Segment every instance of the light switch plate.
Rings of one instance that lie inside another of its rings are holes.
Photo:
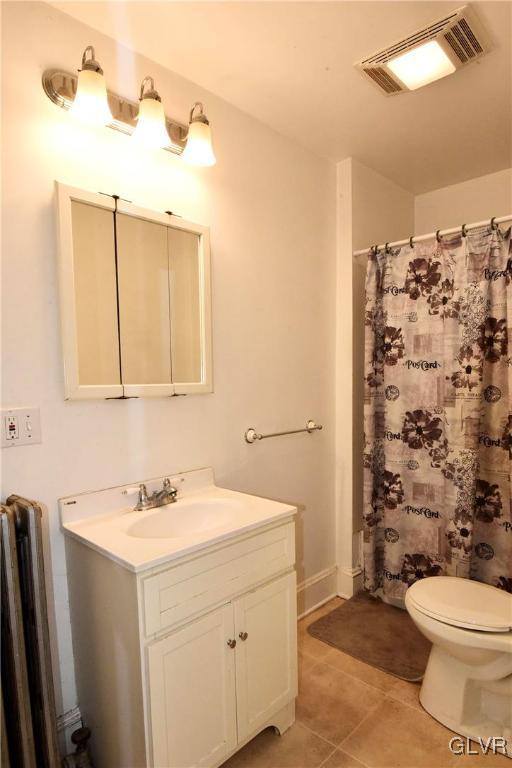
[[[1,429],[2,447],[8,448],[42,442],[41,433],[40,416],[40,412],[39,408],[15,408],[1,410]]]

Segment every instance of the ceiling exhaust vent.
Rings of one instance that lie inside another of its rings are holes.
[[[418,88],[455,71],[480,58],[490,50],[489,41],[473,10],[468,5],[458,9],[376,53],[357,62],[355,66],[383,92],[388,96]]]

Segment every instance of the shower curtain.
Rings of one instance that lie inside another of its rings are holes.
[[[366,285],[364,412],[364,566],[366,590],[402,607],[406,589],[420,578],[445,575],[475,579],[512,592],[512,516],[511,512],[512,394],[512,351],[508,345],[512,329],[512,260],[511,233],[489,227],[459,235],[430,240],[369,255]]]

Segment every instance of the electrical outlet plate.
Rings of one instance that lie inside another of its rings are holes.
[[[41,436],[40,413],[39,408],[15,408],[1,410],[1,435],[3,448],[10,448],[25,445],[33,444],[42,442]]]

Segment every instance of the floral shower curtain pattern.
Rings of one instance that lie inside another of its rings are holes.
[[[511,502],[512,428],[512,350],[508,349],[512,328],[512,262],[511,233],[490,227],[451,237],[431,240],[370,255],[366,280],[364,507],[364,564],[366,589],[393,604],[402,605],[406,589],[418,579],[429,576],[450,575],[475,579],[512,592],[512,523]]]

